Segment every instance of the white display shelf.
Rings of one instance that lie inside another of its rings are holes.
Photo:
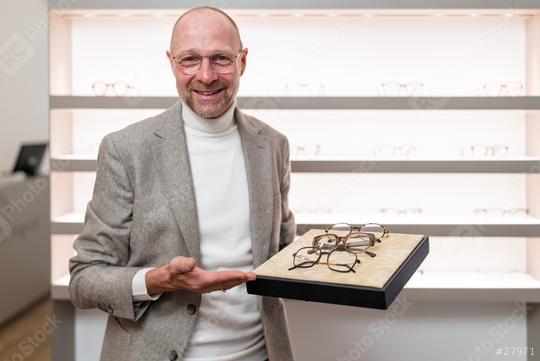
[[[97,167],[97,155],[63,155],[62,156],[51,158],[50,163],[50,167],[51,171],[62,172],[95,172]]]
[[[511,157],[495,159],[481,158],[435,158],[419,157],[403,159],[362,158],[364,159],[328,158],[319,157],[315,159],[292,159],[291,164],[291,171],[297,173],[421,173],[537,173],[540,169],[540,159],[533,157]],[[51,170],[61,172],[96,172],[97,163],[96,156],[88,155],[63,155],[51,159]]]
[[[406,285],[402,294],[411,301],[480,302],[540,302],[540,282],[530,275],[525,273],[483,272],[425,272],[421,274],[416,272]],[[68,288],[70,279],[69,273],[53,281],[52,290],[52,298],[56,300],[69,300]]]
[[[482,217],[474,215],[465,216],[447,215],[432,215],[426,214],[415,216],[386,216],[374,213],[353,213],[309,214],[295,213],[297,231],[301,234],[310,229],[324,229],[336,223],[345,222],[353,224],[364,224],[370,222],[375,222],[385,225],[391,233],[420,234],[431,236],[451,237],[455,236],[476,237],[540,237],[540,219],[531,216],[523,217]]]
[[[51,298],[54,300],[70,300],[68,289],[70,280],[70,274],[66,274],[54,280],[53,279],[51,290]]]
[[[319,109],[362,110],[415,110],[419,111],[430,110],[514,110],[529,111],[540,110],[540,96],[522,96],[500,97],[468,96],[428,97],[384,97],[380,96],[364,97],[304,97],[285,96],[281,97],[238,97],[237,102],[238,106],[243,109],[278,109],[283,110],[306,109],[314,110]],[[50,109],[167,109],[180,99],[176,96],[148,96],[132,97],[88,96],[50,96]]]
[[[361,159],[349,159],[345,157],[338,159],[320,157],[316,159],[297,159],[292,161],[292,172],[321,173],[394,173],[531,173],[540,171],[540,158],[521,156],[511,156],[503,158],[441,157],[421,157],[397,158],[366,157]]]
[[[526,273],[482,272],[426,272],[422,273],[416,272],[406,285],[402,295],[411,301],[428,302],[432,301],[455,302],[540,302],[540,281]]]
[[[540,4],[534,0],[509,1],[505,0],[446,0],[442,1],[422,0],[391,0],[375,2],[371,0],[313,0],[309,1],[295,0],[284,1],[260,0],[255,2],[247,0],[230,0],[226,2],[206,1],[198,1],[196,6],[213,6],[224,7],[229,10],[240,9],[276,9],[280,10],[309,9],[388,9],[394,12],[404,9],[460,9],[466,9],[477,10],[482,9],[507,11],[526,12],[522,9],[540,9]],[[155,0],[151,2],[144,0],[134,0],[126,3],[118,0],[109,1],[103,0],[79,0],[69,4],[69,10],[84,9],[94,10],[99,9],[110,9],[114,10],[125,9],[142,9],[146,10],[165,9],[185,9],[193,7],[193,2],[186,0]],[[66,2],[63,0],[48,0],[49,10],[66,10]],[[526,13],[534,13],[532,10]]]
[[[523,217],[481,217],[473,215],[467,217],[461,216],[434,216],[430,215],[390,217],[377,214],[339,214],[335,213],[329,214],[301,214],[295,213],[298,232],[302,233],[313,228],[322,229],[340,222],[347,222],[353,224],[361,224],[369,222],[377,222],[383,224],[393,233],[422,234],[431,236],[504,237],[540,237],[540,219],[531,216]],[[52,218],[51,234],[78,234],[82,232],[84,225],[84,212],[73,212]]]
[[[73,212],[54,217],[52,217],[51,230],[51,234],[78,234],[82,232],[84,225],[84,212]]]

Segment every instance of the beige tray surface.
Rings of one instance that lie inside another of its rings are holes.
[[[373,258],[363,253],[359,257],[361,263],[355,266],[355,272],[343,273],[330,270],[326,264],[318,264],[310,268],[297,268],[288,272],[288,268],[292,266],[293,254],[297,249],[306,246],[311,246],[313,237],[325,232],[320,229],[311,229],[303,235],[259,267],[254,272],[260,276],[313,281],[342,284],[367,287],[382,288],[419,243],[425,236],[393,233],[386,236],[383,241],[368,249],[378,255]],[[320,261],[326,261],[324,254]]]

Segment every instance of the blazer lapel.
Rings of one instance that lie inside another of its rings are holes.
[[[161,179],[165,195],[182,234],[190,256],[196,259],[199,264],[201,259],[198,218],[194,188],[183,121],[181,113],[181,103],[180,101],[160,116],[164,119],[154,133],[157,138],[155,150],[156,159],[161,162],[160,171]]]
[[[237,108],[235,110],[235,117],[237,124],[242,145],[249,191],[250,232],[252,245],[252,252],[254,267],[257,267],[266,261],[269,253],[272,219],[273,214],[272,161],[272,154],[269,139],[260,133],[263,127],[258,126],[248,118]]]

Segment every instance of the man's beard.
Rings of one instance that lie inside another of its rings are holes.
[[[235,95],[230,93],[230,88],[226,85],[220,82],[213,86],[207,87],[200,85],[194,87],[189,85],[188,89],[188,93],[184,100],[184,101],[197,115],[208,119],[217,118],[225,113],[232,103],[232,97]],[[193,94],[195,90],[204,91],[210,91],[217,90],[221,89],[224,93],[220,100],[216,103],[206,103],[196,102]]]

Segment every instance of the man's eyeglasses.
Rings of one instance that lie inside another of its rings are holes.
[[[315,237],[311,247],[303,247],[297,250],[293,255],[293,266],[289,270],[297,268],[309,268],[321,263],[326,263],[330,270],[344,273],[353,272],[356,264],[361,263],[358,259],[359,254],[365,253],[371,257],[376,257],[375,253],[368,251],[368,248],[374,246],[376,242],[380,242],[389,233],[383,225],[372,223],[359,226],[354,226],[344,223],[339,223],[325,229],[325,233]],[[327,262],[321,262],[322,255],[327,255]]]
[[[235,54],[222,51],[207,56],[203,56],[196,53],[191,53],[183,54],[173,57],[174,60],[179,70],[186,75],[195,75],[200,69],[204,58],[208,58],[210,65],[214,72],[221,74],[230,74],[235,72],[236,70],[237,61],[238,57],[242,52]]]

